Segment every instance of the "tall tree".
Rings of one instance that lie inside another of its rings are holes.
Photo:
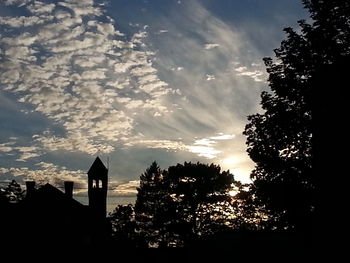
[[[129,204],[127,205],[119,205],[115,208],[113,212],[109,214],[108,219],[111,224],[111,236],[114,242],[118,247],[131,248],[142,247],[142,244],[137,241],[139,241],[138,236],[136,232],[136,225],[135,218],[134,209],[133,205]]]
[[[229,193],[235,182],[233,175],[226,171],[221,171],[221,167],[213,164],[210,165],[198,163],[186,163],[169,167],[164,176],[164,186],[168,189],[170,200],[170,206],[174,212],[169,214],[174,215],[168,223],[167,227],[177,238],[178,245],[183,245],[185,246],[200,236],[211,234],[217,229],[225,226],[226,218],[230,205],[232,199]]]
[[[169,167],[166,171],[161,171],[156,163],[152,164],[141,177],[135,208],[135,216],[139,232],[150,246],[163,247],[181,247],[189,245],[198,238],[212,233],[226,226],[232,211],[230,209],[231,197],[229,193],[232,187],[235,182],[232,174],[227,171],[221,171],[220,167],[213,164],[210,165],[198,163],[184,163]]]
[[[156,219],[157,212],[163,207],[165,195],[162,191],[162,171],[156,162],[153,162],[140,177],[140,187],[137,189],[138,191],[137,197],[135,205],[135,215],[137,226],[138,231],[140,235],[146,242],[150,246],[160,243],[160,228],[159,224]]]
[[[275,59],[269,58],[264,59],[269,75],[269,84],[271,92],[263,92],[261,96],[261,103],[264,113],[248,116],[249,123],[246,127],[244,133],[247,137],[248,153],[256,165],[251,175],[253,182],[251,189],[256,205],[264,207],[269,214],[274,227],[284,229],[309,227],[309,223],[318,207],[316,196],[319,185],[318,175],[312,171],[313,164],[319,165],[321,159],[315,162],[313,155],[318,154],[313,147],[314,137],[324,138],[324,133],[319,133],[317,124],[313,121],[327,115],[327,98],[322,88],[320,79],[332,78],[336,75],[322,76],[333,67],[340,68],[344,66],[343,59],[349,57],[350,51],[350,2],[333,0],[304,0],[303,5],[309,10],[311,18],[311,24],[303,20],[298,22],[302,31],[298,32],[290,28],[286,28],[287,37],[275,51]],[[326,83],[331,84],[331,80]],[[326,110],[322,110],[322,105]]]

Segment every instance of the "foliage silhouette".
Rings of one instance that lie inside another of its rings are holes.
[[[166,193],[164,193],[163,180],[163,171],[159,167],[157,163],[153,162],[140,177],[140,186],[137,190],[138,192],[135,204],[135,217],[138,233],[146,243],[150,246],[162,243],[162,226],[166,220],[165,215],[161,216],[157,216],[167,208],[163,207],[168,203]]]
[[[145,242],[139,238],[140,236],[136,231],[136,224],[135,219],[134,206],[130,204],[126,205],[118,205],[113,212],[112,212],[107,216],[111,224],[111,237],[113,241],[113,246],[128,248],[136,248],[136,247],[140,248],[145,247]]]
[[[225,228],[225,223],[229,221],[229,216],[232,211],[230,204],[232,199],[229,193],[233,186],[236,182],[231,174],[227,171],[221,172],[220,167],[213,164],[209,165],[198,163],[195,164],[191,163],[178,164],[170,167],[163,172],[159,167],[155,161],[140,178],[140,185],[135,206],[135,214],[138,231],[150,247],[181,247],[188,246],[197,239],[204,236],[209,235],[220,229]]]
[[[261,95],[261,103],[264,113],[248,116],[249,123],[246,127],[244,133],[247,137],[248,154],[256,164],[251,176],[253,182],[251,189],[251,194],[257,207],[264,208],[270,217],[270,228],[285,229],[306,229],[310,227],[313,219],[319,208],[318,196],[320,175],[314,172],[313,167],[319,165],[322,160],[313,158],[315,137],[321,139],[325,138],[325,134],[318,131],[319,127],[314,121],[314,117],[320,119],[321,115],[330,117],[321,107],[328,108],[326,96],[321,89],[324,85],[321,80],[328,79],[326,83],[332,87],[335,83],[339,84],[328,72],[336,72],[335,68],[344,70],[344,59],[349,57],[350,48],[350,1],[326,1],[304,0],[303,4],[309,11],[312,19],[310,24],[303,20],[298,22],[302,31],[298,32],[290,28],[286,28],[287,37],[275,51],[276,59],[266,58],[264,60],[269,76],[270,93],[264,91]]]
[[[1,188],[0,189],[0,202],[3,203],[8,202],[6,203],[11,203],[15,202],[15,203],[19,202],[23,200],[25,191],[23,190],[22,189],[20,185],[14,180],[12,180],[8,185],[7,187]]]

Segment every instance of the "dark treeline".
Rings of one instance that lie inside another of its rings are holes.
[[[279,249],[292,250],[298,247],[302,249],[303,243],[310,241],[305,239],[305,233],[290,227],[279,228],[280,223],[269,213],[267,209],[257,202],[256,197],[252,194],[251,185],[234,180],[234,176],[228,171],[222,171],[218,165],[197,163],[185,163],[172,166],[165,170],[161,170],[155,161],[140,177],[140,184],[135,205],[119,205],[108,217],[111,227],[111,240],[114,247],[133,248],[216,248],[244,250],[248,250],[252,248],[264,250],[268,246],[274,246],[274,250]]]
[[[170,167],[166,170],[161,170],[155,161],[141,176],[135,206],[129,205],[119,205],[109,217],[112,224],[113,236],[116,242],[122,246],[131,244],[136,247],[184,247],[193,246],[194,243],[219,231],[223,231],[232,227],[246,227],[244,222],[240,222],[239,213],[233,211],[240,206],[232,200],[230,192],[234,187],[237,191],[244,186],[233,179],[233,175],[226,171],[221,171],[220,167],[213,164],[209,165],[198,163],[185,163]]]

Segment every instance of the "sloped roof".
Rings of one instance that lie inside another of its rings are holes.
[[[88,174],[107,174],[108,170],[103,163],[99,157],[96,157],[95,161],[93,163],[88,172]]]
[[[65,193],[48,183],[36,190],[32,196],[28,199],[25,201],[30,204],[31,203],[36,204],[60,207],[67,207],[77,209],[82,208],[85,206],[76,200],[65,195]]]

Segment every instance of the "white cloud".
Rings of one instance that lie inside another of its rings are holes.
[[[212,159],[216,158],[218,154],[222,152],[223,151],[221,151],[209,146],[205,146],[199,145],[200,146],[194,145],[192,146],[187,146],[187,149],[191,152],[198,154],[198,156],[207,158],[208,159]]]
[[[246,76],[252,78],[254,81],[259,82],[263,82],[267,80],[267,74],[263,71],[260,69],[255,69],[258,68],[256,67],[261,68],[261,64],[252,62],[254,63],[251,64],[253,68],[251,69],[249,69],[245,66],[239,66],[235,68],[234,69],[235,72],[237,72],[237,76]]]
[[[209,138],[210,139],[206,138],[202,138],[204,139],[199,139],[195,140],[194,145],[210,146],[211,146],[217,142],[214,141]]]
[[[203,157],[207,159],[211,159],[218,158],[222,152],[217,146],[218,141],[226,141],[234,139],[236,137],[233,135],[220,133],[218,136],[212,136],[207,138],[195,139],[194,141],[186,143],[182,140],[159,140],[153,139],[155,140],[144,139],[144,136],[137,136],[133,138],[132,143],[128,142],[125,145],[130,147],[133,146],[139,147],[141,146],[154,149],[165,149],[171,151],[177,151],[190,152],[195,154],[200,157]]]
[[[145,101],[139,100],[130,100],[129,102],[125,104],[125,107],[129,109],[133,109],[138,108],[145,103],[143,102]]]
[[[39,147],[33,146],[17,146],[15,141],[9,141],[11,142],[1,143],[0,146],[0,152],[4,153],[7,155],[12,155],[16,154],[18,156],[19,154],[19,158],[16,159],[16,161],[25,162],[29,159],[32,158],[36,157],[41,156],[41,152]]]
[[[132,146],[138,145],[137,146],[143,145],[147,147],[148,148],[159,149],[174,150],[172,151],[182,150],[186,150],[186,146],[183,142],[179,141],[163,140],[149,140],[141,139],[137,140],[134,139]]]
[[[8,143],[3,143],[1,144],[0,145],[0,152],[5,152],[5,153],[13,151],[15,149],[11,146],[10,145],[12,144]]]
[[[95,155],[98,153],[109,153],[113,151],[114,147],[108,144],[101,143],[97,142],[87,139],[88,136],[83,136],[78,133],[70,133],[67,137],[45,136],[38,136],[36,139],[37,142],[40,142],[44,150],[51,151],[63,151],[82,152],[87,153],[91,155]],[[94,138],[96,134],[97,136],[97,131],[90,131]]]
[[[214,75],[206,74],[206,80],[208,81],[215,80],[215,76]]]
[[[16,161],[25,162],[29,159],[32,158],[36,157],[41,156],[41,154],[33,152],[24,152],[22,153],[21,153],[19,158],[17,159],[16,160]]]
[[[18,17],[0,17],[0,25],[6,25],[8,26],[17,28],[22,27],[27,27],[43,23],[45,21],[40,20],[40,18],[38,17],[29,17],[22,16]]]
[[[221,45],[213,43],[207,43],[209,44],[205,44],[204,49],[209,50],[216,48],[217,48]]]
[[[171,67],[170,70],[175,71],[181,71],[185,68],[181,67]]]
[[[54,3],[50,4],[45,3],[38,1],[34,1],[33,3],[27,6],[28,10],[32,12],[33,14],[37,14],[46,13],[52,12],[56,5]]]
[[[124,196],[128,196],[132,195],[132,196],[137,194],[137,188],[139,187],[140,183],[140,181],[138,180],[134,180],[126,183],[122,183],[117,186],[113,189],[112,195]]]
[[[137,67],[131,69],[130,72],[132,75],[140,77],[142,76],[151,74],[153,76],[152,74],[157,72],[155,68],[153,68],[151,64],[145,64],[145,65]]]
[[[100,71],[96,70],[98,71],[84,71],[82,75],[81,76],[82,79],[87,79],[85,80],[94,79],[104,79],[106,77],[104,71]]]
[[[235,138],[236,136],[233,134],[225,134],[227,135],[220,133],[222,134],[220,134],[216,136],[210,137],[211,140],[230,140]]]
[[[4,4],[7,5],[17,5],[21,6],[27,3],[33,1],[31,0],[3,0]]]
[[[1,74],[1,78],[3,78],[3,83],[15,83],[19,80],[20,76],[20,73],[16,70],[8,70],[10,71],[6,71]]]
[[[94,2],[93,0],[89,1],[85,0],[86,1],[71,1],[59,2],[58,5],[66,7],[73,11],[76,16],[86,16],[91,15],[98,16],[102,15],[102,12],[101,8],[97,7],[94,6]]]

